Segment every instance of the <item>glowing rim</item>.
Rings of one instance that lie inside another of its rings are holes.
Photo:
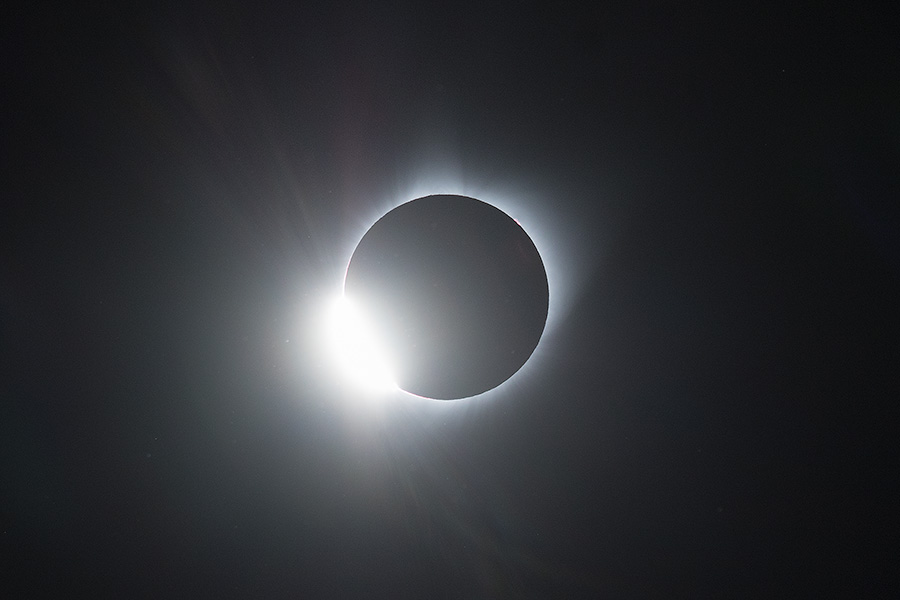
[[[541,337],[534,351],[522,367],[508,379],[496,387],[480,394],[455,400],[439,400],[416,395],[396,387],[396,391],[404,396],[424,399],[443,405],[458,405],[460,400],[470,401],[474,399],[487,400],[506,394],[527,383],[539,370],[546,358],[546,347],[573,302],[576,276],[575,270],[567,266],[563,256],[575,255],[571,247],[559,251],[566,238],[564,231],[554,231],[565,227],[560,219],[552,219],[546,208],[542,208],[538,200],[525,194],[513,192],[501,192],[481,186],[477,187],[451,183],[440,178],[432,178],[427,181],[421,180],[410,186],[405,191],[391,194],[389,198],[383,198],[357,227],[352,245],[344,250],[344,270],[339,297],[343,297],[343,286],[350,260],[360,241],[376,221],[398,206],[425,196],[437,194],[451,194],[472,197],[498,208],[522,227],[534,243],[543,262],[548,281],[549,301],[547,320]],[[518,201],[510,200],[514,195]]]

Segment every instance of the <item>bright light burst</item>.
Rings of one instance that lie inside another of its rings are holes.
[[[324,325],[325,329],[323,333],[334,365],[344,380],[352,384],[359,392],[374,396],[390,393],[398,389],[388,357],[373,327],[365,317],[363,310],[341,294],[333,302],[328,311]]]

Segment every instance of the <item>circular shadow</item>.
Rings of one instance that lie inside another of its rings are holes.
[[[473,396],[497,387],[520,369],[532,354],[543,332],[548,310],[549,294],[547,277],[541,257],[531,239],[514,220],[495,207],[475,199],[457,195],[434,195],[420,198],[397,207],[378,220],[361,239],[350,260],[344,284],[345,296],[363,309],[392,366],[398,387],[407,392],[429,398],[447,400]]]

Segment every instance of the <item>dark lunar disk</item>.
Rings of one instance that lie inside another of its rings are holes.
[[[514,220],[495,207],[475,199],[456,195],[432,195],[408,202],[389,212],[371,227],[353,253],[345,279],[345,296],[362,308],[385,347],[401,389],[420,396],[437,399],[458,399],[480,394],[502,384],[524,365],[538,344],[546,321],[549,297],[547,277],[540,255],[528,235]]]

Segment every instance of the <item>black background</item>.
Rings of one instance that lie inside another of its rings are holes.
[[[900,263],[896,214],[900,89],[896,28],[877,10],[650,3],[584,8],[518,4],[264,3],[138,8],[4,7],[3,197],[0,212],[0,393],[0,579],[17,597],[449,597],[888,597],[896,545],[897,298]],[[355,242],[381,211],[408,199],[420,194],[500,189],[506,206],[527,203],[538,248],[548,261],[552,300],[566,297],[539,349],[539,366],[493,397],[441,409],[406,399],[365,409],[328,376],[304,328],[340,279]],[[450,169],[467,189],[430,189],[430,172]]]

